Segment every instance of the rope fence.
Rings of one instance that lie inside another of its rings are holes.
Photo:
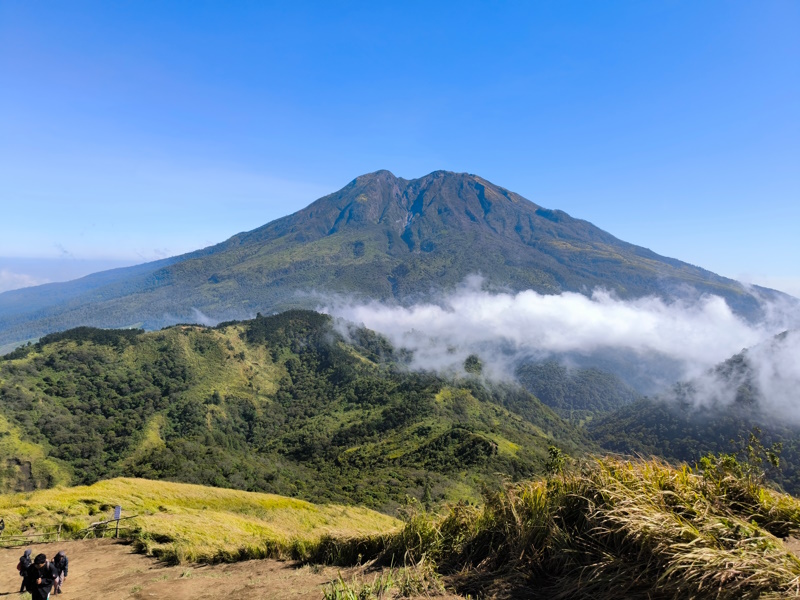
[[[52,531],[36,534],[25,534],[5,536],[0,533],[0,548],[12,548],[27,545],[38,538],[43,538],[38,540],[40,542],[60,542],[62,527],[60,523],[57,529]]]
[[[117,519],[109,519],[109,520],[92,523],[86,528],[78,531],[77,534],[84,533],[83,539],[86,539],[89,535],[93,535],[95,537],[105,537],[105,533],[111,529],[110,524],[115,522],[114,533],[114,537],[119,539],[119,533],[121,530],[126,531],[131,530],[131,527],[120,527],[119,522],[123,520],[130,519],[137,517],[139,515],[130,515],[132,516],[121,517]]]
[[[124,517],[91,523],[88,527],[79,530],[68,537],[86,539],[91,536],[97,538],[105,537],[112,532],[114,538],[120,538],[120,532],[127,532],[133,530],[133,527],[120,526],[120,521],[136,518],[138,514]],[[0,531],[0,548],[11,548],[28,545],[34,542],[42,543],[62,541],[62,527],[60,523],[55,530],[46,532],[4,536]]]

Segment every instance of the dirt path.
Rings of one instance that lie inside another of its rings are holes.
[[[269,560],[259,560],[223,565],[166,566],[151,558],[133,553],[130,546],[110,540],[88,540],[32,545],[33,555],[43,552],[50,558],[59,550],[65,551],[70,561],[70,573],[61,596],[50,596],[67,600],[146,600],[159,599],[182,600],[227,600],[237,598],[247,598],[269,600],[321,600],[324,585],[338,576],[340,569],[331,567],[299,566],[294,563]],[[24,548],[0,549],[0,597],[8,596],[17,597],[21,579],[14,568]],[[342,574],[347,581],[357,572],[352,569],[343,569]],[[460,597],[447,595],[439,599],[455,600]],[[367,581],[371,581],[373,575],[362,575]]]

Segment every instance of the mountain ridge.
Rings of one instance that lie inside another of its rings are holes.
[[[782,449],[781,468],[770,475],[794,495],[800,492],[800,418],[792,401],[797,379],[797,373],[786,369],[787,364],[794,359],[800,338],[800,330],[787,330],[750,348],[746,348],[699,376],[676,384],[671,390],[651,398],[645,397],[601,415],[587,425],[587,432],[607,451],[638,455],[655,455],[670,460],[694,463],[707,453],[730,453],[754,430],[766,445],[780,442]]]

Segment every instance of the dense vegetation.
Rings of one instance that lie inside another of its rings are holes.
[[[334,328],[330,317],[307,311],[291,311],[277,315],[210,327],[177,326],[157,332],[95,330],[83,327],[47,337],[0,360],[0,413],[8,422],[9,438],[16,440],[3,480],[5,488],[40,487],[67,480],[85,485],[117,474],[271,492],[320,501],[352,502],[386,509],[399,504],[408,493],[431,503],[446,499],[477,498],[481,487],[507,477],[517,480],[542,471],[549,446],[554,440],[572,454],[586,446],[583,436],[520,387],[487,386],[476,374],[450,380],[402,369],[403,356],[371,331],[353,329],[350,342]]]
[[[700,379],[677,384],[671,392],[653,399],[645,398],[595,419],[587,425],[588,432],[605,449],[626,454],[653,455],[694,464],[707,453],[741,452],[753,431],[757,429],[759,437],[766,446],[780,445],[780,466],[770,470],[769,476],[791,493],[800,495],[800,428],[790,419],[782,419],[779,411],[768,409],[768,399],[763,397],[750,356],[751,349],[742,352],[721,363]],[[729,398],[719,399],[711,389],[729,389]],[[787,339],[783,334],[764,344],[782,344]]]
[[[614,375],[595,368],[581,368],[571,369],[564,365],[553,361],[525,364],[517,368],[517,376],[521,384],[538,398],[542,402],[556,411],[561,417],[576,423],[582,423],[599,414],[605,414],[635,401],[640,397],[638,393]]]
[[[736,406],[698,408],[692,404],[675,402],[671,400],[643,399],[592,422],[587,428],[597,443],[607,450],[629,454],[660,456],[670,460],[695,463],[708,452],[734,452],[740,440],[747,438],[754,428],[759,430],[759,436],[767,445],[782,444],[780,468],[771,470],[770,477],[794,495],[800,493],[800,430],[748,408]]]
[[[317,306],[317,298],[307,291],[403,301],[454,288],[469,275],[482,274],[490,284],[513,290],[532,289],[546,294],[567,291],[587,293],[598,287],[612,290],[621,297],[671,296],[677,288],[721,295],[740,315],[758,314],[761,300],[737,282],[622,241],[588,223],[559,211],[546,209],[474,175],[438,172],[410,182],[383,171],[359,177],[347,186],[300,211],[206,249],[152,263],[92,275],[81,280],[0,293],[0,349],[52,332],[86,324],[102,327],[139,327],[155,329],[183,320],[197,321],[197,309],[213,319],[246,318],[254,313]],[[760,289],[759,295],[772,298],[779,293]]]
[[[408,356],[374,333],[311,311],[297,310],[213,327],[178,325],[156,332],[79,328],[51,335],[0,359],[0,483],[5,490],[30,490],[71,483],[96,485],[7,496],[3,499],[9,531],[35,531],[58,525],[70,536],[118,502],[140,513],[129,534],[140,549],[172,561],[224,561],[271,556],[344,564],[375,558],[388,564],[417,563],[417,586],[440,586],[441,576],[463,593],[550,598],[781,598],[797,589],[800,561],[777,539],[800,532],[800,502],[765,485],[767,475],[797,490],[798,432],[765,418],[745,352],[719,366],[713,374],[737,382],[734,404],[698,404],[693,382],[677,385],[672,402],[640,399],[616,379],[595,370],[569,370],[551,363],[520,368],[520,379],[566,417],[565,421],[522,387],[487,384],[481,377],[481,359],[469,356],[459,377],[448,379],[404,369]],[[655,454],[697,465],[674,467],[655,460],[590,459],[576,464],[570,459],[593,447],[571,421],[583,423],[597,442],[617,452]],[[357,503],[389,512],[400,506],[405,525],[358,508],[314,507],[298,501],[218,488],[265,491],[323,502]],[[120,475],[206,484],[218,489],[130,479],[95,482]],[[750,435],[754,424],[764,425],[761,436]],[[731,439],[740,440],[738,451],[729,452]],[[330,589],[350,589],[343,580]]]

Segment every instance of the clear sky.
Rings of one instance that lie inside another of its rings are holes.
[[[440,169],[477,173],[538,203],[590,221],[618,237],[726,275],[800,293],[800,1],[660,1],[392,2],[31,2],[0,0],[0,258],[0,289],[73,275],[77,264],[86,270],[158,258],[206,246],[294,211],[364,173],[384,168],[409,179]]]

